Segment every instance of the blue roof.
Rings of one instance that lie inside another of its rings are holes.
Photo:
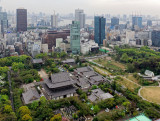
[[[128,120],[125,121],[153,121],[144,115],[142,114],[140,115],[135,117]]]

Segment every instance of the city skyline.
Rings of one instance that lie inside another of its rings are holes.
[[[149,15],[147,14],[154,15],[159,15],[159,9],[160,11],[159,4],[160,6],[160,1],[156,0],[97,0],[80,0],[82,1],[72,0],[63,0],[56,1],[48,0],[24,0],[11,0],[13,1],[7,0],[1,0],[1,4],[0,4],[6,11],[10,10],[15,12],[17,8],[22,8],[22,7],[28,10],[28,12],[36,12],[34,13],[42,12],[50,14],[54,13],[54,9],[56,12],[61,14],[74,13],[74,10],[78,8],[83,9],[84,9],[85,13],[89,15],[100,14],[104,14],[108,13],[113,14],[140,14]]]

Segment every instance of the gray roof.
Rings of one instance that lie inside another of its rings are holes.
[[[102,82],[106,80],[105,78],[99,75],[97,76],[90,77],[90,78],[89,82],[93,85],[97,85]]]
[[[43,60],[41,59],[33,59],[33,62],[34,64],[43,63]]]
[[[83,67],[81,68],[77,68],[76,71],[80,73],[81,72],[87,72],[92,71],[92,69],[88,67]]]
[[[61,73],[53,74],[51,75],[51,79],[52,83],[56,83],[65,82],[71,80],[70,75],[69,77],[69,73],[65,72],[59,72]]]
[[[109,93],[104,93],[106,94],[101,94],[100,97],[102,100],[109,99],[109,98],[113,98],[113,96]]]
[[[105,80],[102,76],[98,75],[99,76],[94,76],[90,78],[95,81],[100,81]]]
[[[68,59],[63,61],[61,62],[63,63],[75,63],[75,59]]]
[[[36,89],[34,88],[31,89],[27,91],[28,92],[22,93],[22,94],[25,104],[27,104],[31,103],[35,100],[39,100],[40,96]]]
[[[81,88],[86,89],[84,88],[88,88],[92,85],[89,84],[87,79],[83,78],[79,78],[78,82],[77,80],[78,83],[77,83]]]
[[[51,80],[48,79],[44,80],[48,87],[51,88],[55,88],[67,86],[71,85],[76,84],[76,81],[72,79],[69,75],[69,73],[65,72],[61,72],[56,74],[51,75]]]
[[[111,98],[113,98],[113,97],[110,93],[106,93],[104,92],[100,89],[94,89],[96,90],[92,90],[92,94],[87,98],[89,99],[93,102],[97,101],[98,100],[103,100]]]
[[[66,95],[73,93],[76,93],[76,88],[72,86],[69,87],[71,88],[66,88],[62,90],[54,91],[49,88],[48,87],[46,84],[42,84],[42,85],[46,92],[49,96],[53,96],[54,98]]]
[[[88,99],[93,102],[94,102],[98,99],[97,98],[95,95],[92,95],[88,96]]]
[[[93,71],[88,71],[90,72],[84,72],[83,75],[87,77],[95,76],[99,75]]]

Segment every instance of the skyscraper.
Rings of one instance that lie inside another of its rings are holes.
[[[80,49],[80,22],[78,21],[72,21],[71,28],[70,29],[70,33],[71,45],[71,49],[73,54],[79,54],[81,52]]]
[[[94,19],[94,38],[96,43],[98,43],[98,45],[102,45],[103,43],[104,38],[105,40],[105,32],[106,18],[105,18],[102,16],[95,16]]]
[[[152,26],[152,20],[147,20],[147,26]]]
[[[158,47],[160,47],[160,30],[153,30],[151,35],[152,45]]]
[[[58,15],[55,14],[55,11],[53,16],[52,14],[51,17],[51,27],[53,28],[57,28],[58,26]]]
[[[115,17],[111,18],[111,27],[113,27],[117,25],[119,25],[119,18]]]
[[[0,12],[0,22],[1,28],[1,32],[4,33],[4,31],[8,28],[8,24],[7,13],[5,12]]]
[[[16,15],[17,17],[17,32],[26,31],[27,31],[27,9],[17,9]]]
[[[132,28],[134,29],[135,26],[139,26],[137,27],[142,28],[142,17],[138,16],[133,16],[132,19]]]
[[[79,21],[80,23],[80,29],[83,28],[85,28],[85,15],[83,10],[81,9],[76,9],[75,12],[75,21]]]

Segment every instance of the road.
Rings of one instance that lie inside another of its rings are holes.
[[[43,77],[43,80],[48,79],[48,74],[44,71],[46,70],[42,69],[37,73],[39,74],[42,79]]]
[[[95,59],[105,57],[109,55],[107,54],[103,54],[105,55],[101,55],[89,57],[85,57],[86,60],[91,59]]]
[[[12,87],[11,78],[10,71],[8,71],[8,78],[9,84],[10,96],[11,104],[13,111],[15,111],[14,107],[13,94]]]

